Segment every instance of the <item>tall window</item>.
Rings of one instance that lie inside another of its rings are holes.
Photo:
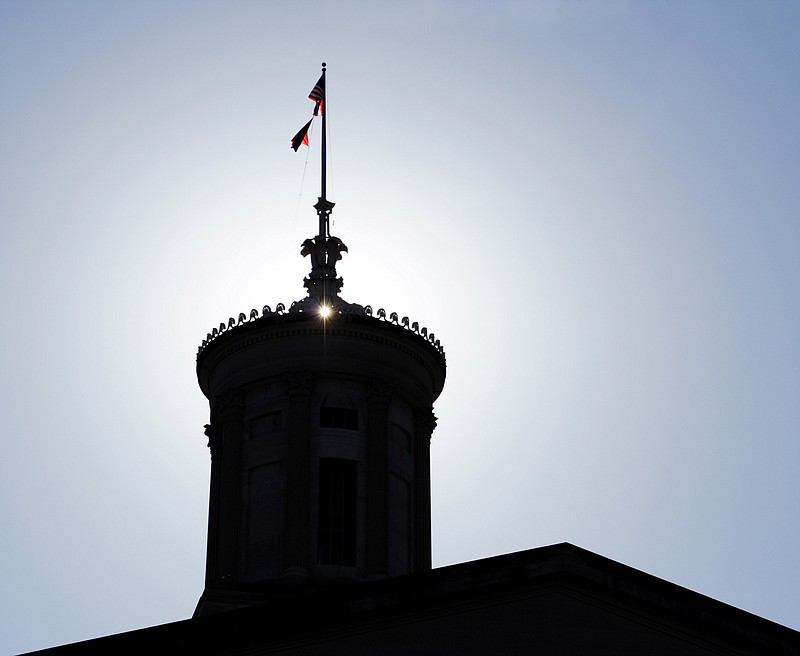
[[[357,465],[356,461],[332,458],[321,458],[319,462],[319,505],[318,534],[318,559],[321,564],[356,566],[356,483]]]

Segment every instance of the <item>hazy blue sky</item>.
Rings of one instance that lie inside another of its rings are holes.
[[[340,266],[346,299],[410,316],[435,332],[447,351],[448,375],[432,445],[434,564],[438,566],[566,541],[800,630],[800,126],[800,3],[787,0],[574,0],[531,2],[86,2],[0,1],[0,301],[4,331],[0,349],[2,584],[0,599],[0,651],[8,654],[190,617],[203,587],[209,460],[203,428],[209,413],[194,374],[196,347],[212,327],[244,310],[301,299],[309,263],[299,256],[300,243],[316,232],[319,148],[292,153],[288,141],[310,116],[309,92],[327,60],[334,232],[351,248]]]

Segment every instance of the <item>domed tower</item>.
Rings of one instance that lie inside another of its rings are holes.
[[[283,303],[231,319],[206,337],[197,354],[198,383],[210,404],[210,421],[206,428],[211,454],[211,473],[206,582],[196,615],[258,602],[264,595],[283,594],[290,587],[328,586],[336,582],[376,579],[431,568],[430,491],[430,438],[436,422],[432,406],[442,390],[445,378],[445,355],[437,339],[406,317],[344,301],[339,294],[343,283],[335,268],[347,246],[328,231],[333,204],[325,198],[324,192],[315,206],[319,219],[319,233],[302,244],[301,255],[310,257],[311,270],[304,282],[308,295],[286,309]],[[324,69],[320,84],[324,93]]]

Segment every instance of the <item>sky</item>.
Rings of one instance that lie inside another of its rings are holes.
[[[340,265],[344,299],[407,316],[436,333],[447,353],[448,372],[432,443],[433,562],[440,566],[561,542],[571,543],[779,623],[800,630],[800,256],[800,4],[786,0],[613,0],[330,2],[3,0],[0,7],[0,410],[3,424],[0,469],[0,653],[16,653],[188,618],[203,589],[210,459],[203,430],[209,412],[194,371],[197,348],[209,330],[242,311],[301,299],[309,263],[299,255],[301,241],[317,232],[313,205],[319,192],[319,132],[312,132],[310,148],[293,153],[288,142],[311,114],[308,93],[328,62],[329,196],[335,203],[332,231],[350,247]]]

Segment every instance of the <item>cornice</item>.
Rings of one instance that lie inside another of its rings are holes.
[[[217,367],[224,361],[242,350],[275,341],[300,337],[308,337],[357,339],[390,348],[407,356],[423,367],[432,379],[444,378],[446,371],[446,361],[442,350],[420,335],[393,322],[379,319],[366,315],[353,315],[341,314],[332,319],[322,320],[304,313],[286,313],[260,318],[237,325],[219,334],[199,351],[197,359],[197,377],[210,378]]]

